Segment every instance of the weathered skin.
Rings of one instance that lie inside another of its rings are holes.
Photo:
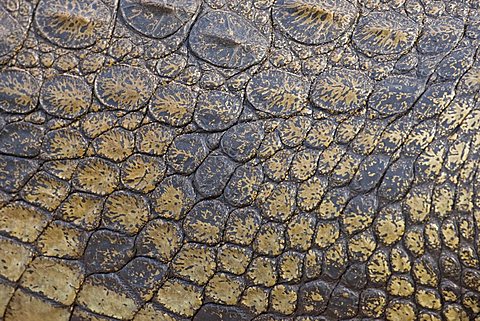
[[[0,0],[0,321],[83,321],[146,320],[243,321],[412,320],[480,321],[480,265],[478,254],[480,239],[480,52],[480,1],[470,0]]]

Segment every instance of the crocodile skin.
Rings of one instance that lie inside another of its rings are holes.
[[[480,0],[0,0],[0,321],[186,321],[327,321],[331,320],[454,321],[480,320],[480,234]]]

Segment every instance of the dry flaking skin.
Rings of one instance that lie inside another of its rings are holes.
[[[479,1],[411,0],[0,0],[0,321],[153,321],[247,321],[412,320],[480,321],[480,263],[478,255],[480,221],[480,5]]]

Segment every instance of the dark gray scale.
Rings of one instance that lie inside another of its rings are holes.
[[[439,259],[439,266],[442,276],[453,281],[459,281],[461,276],[462,268],[460,261],[458,259],[457,255],[446,251],[443,251]]]
[[[0,132],[0,152],[17,156],[32,157],[39,154],[43,139],[45,128],[42,126],[24,122],[19,122],[6,125]]]
[[[333,285],[327,282],[319,280],[309,282],[305,283],[300,287],[299,294],[299,312],[302,314],[309,314],[316,315],[320,314],[325,311],[328,305],[330,296],[333,290]],[[308,309],[305,307],[312,307],[312,309]],[[321,298],[320,300],[316,298]]]
[[[366,272],[366,268],[365,264],[358,264],[358,263],[351,266],[347,269],[345,273],[342,277],[341,281],[346,287],[357,291],[363,289],[367,285],[368,281]]]
[[[229,157],[221,155],[209,155],[195,172],[195,185],[198,192],[204,196],[207,197],[219,196],[233,173],[237,165]]]
[[[189,174],[195,171],[197,167],[201,164],[208,154],[208,149],[205,140],[202,136],[195,134],[186,134],[184,135],[178,136],[174,139],[167,152],[167,156],[166,160],[168,165],[172,167],[177,172],[183,174]]]
[[[106,230],[100,230],[93,233],[93,234],[89,240],[84,256],[84,262],[88,273],[101,273],[114,272],[119,270],[127,264],[134,256],[134,238],[125,236],[119,233]]]
[[[358,14],[358,8],[348,1],[344,0],[331,0],[319,2],[311,0],[307,1],[291,0],[277,0],[273,8],[273,19],[287,35],[296,41],[302,43],[309,45],[320,45],[334,40],[338,38],[350,28]]]
[[[259,147],[264,136],[264,132],[260,123],[258,122],[251,122],[247,123],[240,123],[230,128],[223,136],[221,140],[221,147],[224,152],[234,160],[240,162],[244,162],[250,159],[255,155],[257,150]]]
[[[233,306],[228,306],[209,303],[210,304],[204,304],[200,309],[195,315],[193,319],[195,321],[250,321],[254,316],[251,312],[244,308],[237,307]]]
[[[18,157],[4,155],[0,155],[0,189],[9,192],[15,192],[22,188],[26,184],[29,179],[37,170],[40,165],[37,160],[29,159]]]
[[[192,21],[200,6],[200,1],[196,0],[142,0],[120,0],[120,10],[125,21],[135,30],[147,36],[157,38],[164,38],[174,34],[185,25]]]
[[[418,64],[418,57],[415,55],[411,54],[407,54],[399,58],[395,64],[395,69],[402,73],[406,73],[414,69]]]
[[[192,241],[199,242],[211,245],[218,243],[222,238],[223,232],[228,215],[228,209],[226,205],[217,200],[207,200],[201,202],[194,206],[192,210],[187,215],[184,221],[183,226],[186,237]]]
[[[231,204],[235,206],[245,206],[251,204],[255,199],[257,195],[264,177],[261,166],[252,166],[247,164],[237,168],[226,186],[224,192],[225,199]]]
[[[424,85],[421,80],[415,78],[392,76],[382,81],[376,85],[374,90],[368,101],[368,106],[379,113],[382,116],[389,116],[404,112],[413,106],[414,103],[423,91]]]
[[[474,291],[478,291],[479,288],[480,290],[480,273],[478,270],[474,269],[464,268],[461,276],[462,284],[469,289]]]
[[[389,157],[381,155],[371,155],[366,158],[362,163],[359,168],[350,185],[353,190],[360,192],[365,192],[370,190],[376,186],[379,182],[383,174],[386,170],[389,162]]]
[[[230,127],[236,123],[242,109],[242,102],[239,97],[222,91],[209,91],[204,94],[201,94],[198,98],[197,104],[195,108],[194,120],[201,128],[207,131],[221,131]]]
[[[14,69],[10,69],[0,73],[0,109],[12,113],[26,113],[32,111],[37,105],[40,88],[40,82],[29,73],[25,71]]]
[[[437,66],[443,57],[443,55],[438,55],[434,56],[419,56],[419,61],[417,65],[416,72],[417,77],[426,78],[431,76],[434,72]]]
[[[212,64],[220,67],[241,69],[246,68],[261,61],[265,57],[269,45],[269,41],[251,22],[240,16],[231,12],[215,11],[206,14],[199,18],[192,28],[189,38],[190,49],[200,58]]]
[[[294,321],[293,317],[290,316],[290,317],[281,316],[277,314],[262,314],[255,318],[251,320],[254,321]],[[320,321],[326,321],[322,318],[324,317],[321,317]]]
[[[112,25],[111,21],[113,17],[114,8],[107,6],[102,0],[84,1],[54,0],[41,0],[38,5],[34,17],[35,26],[42,36],[56,45],[61,47],[77,49],[87,47],[92,45],[102,37],[108,37]]]
[[[9,12],[8,12],[4,6],[4,4],[0,4],[0,27],[1,25],[0,33],[2,36],[0,39],[0,57],[6,56],[10,54],[19,47],[26,36],[26,30],[22,24]]]
[[[414,178],[414,170],[413,165],[414,159],[405,158],[401,158],[392,164],[391,164],[385,174],[378,190],[379,196],[383,197],[391,201],[395,201],[401,199],[409,189],[411,185]]]
[[[154,260],[142,257],[136,257],[125,266],[122,270],[118,272],[119,277],[134,290],[134,291],[144,302],[150,299],[162,283],[166,275],[167,269],[166,265]]]
[[[464,23],[459,19],[446,16],[448,17],[431,18],[427,18],[424,24],[424,27],[418,40],[417,47],[420,53],[430,55],[435,55],[448,52],[456,46],[456,45],[461,39],[464,29]]]
[[[475,47],[467,47],[455,50],[442,60],[436,70],[439,77],[443,80],[454,80],[456,79],[466,72],[468,68],[472,65],[473,61],[473,57],[475,53],[476,49]]]
[[[351,318],[357,315],[358,311],[359,296],[357,292],[351,290],[339,284],[333,291],[329,299],[328,311],[327,312],[340,319]]]
[[[401,148],[407,138],[410,131],[414,124],[414,120],[410,113],[402,117],[400,117],[388,125],[384,131],[383,131],[375,150],[376,153],[388,155],[392,154],[396,151]]]
[[[443,111],[453,99],[455,94],[455,84],[452,82],[445,82],[441,83],[435,84],[427,88],[426,90],[418,100],[413,107],[414,113],[422,120],[433,117],[437,115]]]

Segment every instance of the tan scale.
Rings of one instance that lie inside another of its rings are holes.
[[[279,262],[278,271],[280,279],[287,282],[293,282],[291,281],[297,282],[301,279],[302,275],[303,265],[303,256],[295,252],[290,251],[286,252],[280,257]]]
[[[130,234],[136,234],[145,223],[150,219],[150,213],[148,203],[143,197],[123,191],[119,191],[109,195],[106,199],[102,218],[103,224],[115,230]]]
[[[340,234],[340,230],[339,225],[336,221],[323,221],[319,222],[316,228],[316,233],[314,241],[316,245],[321,248],[325,248],[335,243],[335,241],[339,238]]]
[[[276,285],[271,291],[270,295],[271,307],[273,310],[281,314],[286,315],[292,314],[295,310],[297,305],[297,291],[293,288],[287,285]]]
[[[6,279],[10,281],[14,282],[18,281],[32,260],[34,255],[33,250],[21,243],[2,237],[0,240],[0,257],[2,257],[2,260],[0,260],[0,275]]]
[[[257,314],[263,313],[263,312],[267,311],[268,305],[268,291],[261,287],[253,286],[245,289],[242,295],[241,304],[252,311]]]
[[[117,127],[103,133],[93,140],[93,144],[94,148],[96,154],[103,157],[116,162],[122,161],[132,155],[134,150],[134,136],[131,132],[127,130],[122,128]]]
[[[171,266],[173,272],[179,276],[182,277],[199,285],[203,285],[207,283],[209,279],[214,275],[216,266],[215,255],[214,250],[208,247],[189,243],[191,244],[185,244],[173,260]]]
[[[89,194],[76,192],[71,194],[59,207],[58,212],[62,220],[73,223],[74,225],[79,226],[87,230],[91,230],[95,228],[99,225],[101,217],[101,212],[103,208],[103,198]]]
[[[379,215],[376,220],[374,224],[374,228],[375,234],[383,244],[390,245],[395,243],[401,240],[405,232],[406,226],[404,215],[399,207],[386,207],[380,211]]]
[[[391,273],[391,270],[388,262],[388,258],[386,254],[382,252],[378,251],[378,252],[374,253],[370,259],[367,265],[367,273],[369,277],[373,282],[378,283],[382,283],[386,282],[389,277]]]
[[[403,297],[407,297],[413,294],[415,290],[415,285],[414,285],[412,280],[407,276],[401,275],[392,275],[392,276],[388,282],[387,289],[389,294],[395,296]]]
[[[20,280],[20,284],[31,291],[40,293],[53,300],[66,305],[71,305],[75,300],[78,291],[84,279],[84,272],[81,267],[80,264],[62,260],[44,257],[36,257],[31,263]]]
[[[6,309],[5,315],[4,317],[5,321],[15,321],[19,320],[26,321],[38,321],[39,319],[45,321],[68,321],[70,318],[70,313],[68,308],[55,306],[51,303],[47,301],[20,289],[17,289],[11,299]],[[30,308],[25,309],[26,305]]]
[[[409,256],[403,249],[399,248],[393,248],[390,253],[390,262],[392,267],[392,271],[394,272],[405,273],[410,271],[411,269],[411,264],[412,266],[411,260]]]
[[[291,150],[284,149],[279,151],[269,158],[264,162],[264,172],[266,176],[270,178],[274,181],[279,182],[285,180],[293,158],[294,154]]]
[[[68,183],[44,172],[39,172],[31,179],[23,189],[22,194],[24,199],[45,209],[51,211],[55,210],[68,195],[70,188]]]
[[[261,285],[271,287],[276,284],[277,280],[277,269],[275,261],[274,259],[259,256],[259,257],[253,259],[246,273],[246,279],[251,281],[255,285]]]
[[[289,247],[299,250],[303,250],[304,251],[309,249],[311,245],[313,236],[315,232],[315,218],[312,216],[302,215],[298,215],[289,222],[287,226],[286,234]]]
[[[241,278],[233,276],[223,273],[216,273],[209,281],[205,288],[205,296],[210,299],[217,303],[229,305],[236,305],[243,291],[245,286],[243,281]]]
[[[14,202],[8,204],[0,209],[0,230],[27,243],[35,241],[41,233],[49,221],[49,217],[45,213],[34,207],[21,202]]]
[[[305,211],[311,211],[317,207],[320,203],[325,192],[327,183],[326,184],[326,180],[314,176],[309,179],[299,184],[296,198],[297,204],[299,208]]]
[[[412,321],[416,320],[416,312],[413,304],[407,301],[394,301],[387,307],[386,312],[386,321]]]
[[[440,310],[442,306],[441,300],[440,296],[438,292],[432,289],[424,288],[420,289],[417,289],[415,296],[416,300],[421,307],[433,310]]]
[[[319,157],[319,152],[312,149],[303,149],[305,150],[298,151],[293,158],[290,169],[290,173],[293,179],[297,181],[304,181],[308,179],[314,175],[317,168],[317,164]]]
[[[350,238],[348,245],[348,254],[350,259],[356,261],[364,262],[368,260],[375,250],[377,246],[375,238],[372,232],[367,230],[357,234]]]
[[[224,271],[237,275],[243,274],[246,270],[251,260],[251,250],[238,246],[227,244],[225,244],[220,247],[217,255],[218,263],[218,268]]]
[[[61,221],[52,221],[43,231],[37,240],[37,244],[40,251],[43,255],[61,258],[68,258],[81,259],[87,244],[87,233],[81,229],[74,226],[65,224]]]

